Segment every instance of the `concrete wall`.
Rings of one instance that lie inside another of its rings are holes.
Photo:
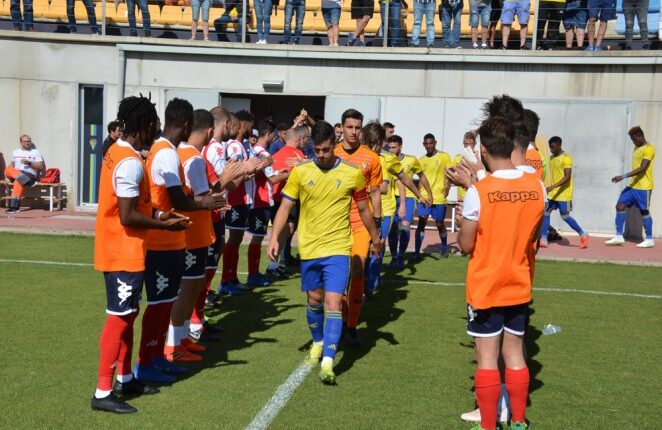
[[[283,81],[283,94],[327,96],[327,119],[335,123],[338,112],[353,103],[368,106],[380,119],[394,122],[415,153],[420,153],[419,143],[424,133],[431,131],[440,136],[441,147],[456,154],[462,134],[480,117],[477,107],[489,96],[503,92],[519,97],[542,114],[541,133],[575,135],[575,139],[566,139],[577,164],[578,181],[587,186],[576,194],[587,202],[589,198],[602,201],[598,215],[594,202],[577,211],[582,223],[595,232],[611,230],[613,215],[611,208],[620,188],[607,183],[595,188],[596,175],[609,177],[623,172],[610,170],[628,165],[632,146],[624,132],[631,125],[640,124],[653,144],[662,142],[662,127],[658,120],[662,112],[662,61],[652,53],[607,53],[603,55],[576,53],[465,52],[459,55],[454,51],[402,49],[395,53],[372,48],[331,50],[327,47],[296,47],[270,46],[245,49],[235,44],[204,44],[185,41],[149,40],[150,46],[135,38],[91,38],[82,36],[41,34],[35,35],[0,32],[0,94],[3,100],[0,122],[0,149],[7,157],[17,145],[20,133],[30,133],[50,165],[62,168],[64,181],[69,184],[70,206],[77,203],[78,139],[78,93],[80,84],[97,84],[105,87],[106,122],[113,119],[121,92],[118,83],[125,77],[124,94],[151,93],[159,112],[163,112],[168,95],[193,90],[214,93],[243,93],[264,94],[263,81]],[[662,220],[662,205],[654,192],[652,214]],[[662,183],[662,168],[655,169],[656,182]],[[655,223],[655,233],[662,236],[662,224]],[[121,74],[122,57],[126,59],[125,74]],[[584,172],[588,179],[582,182],[578,176]],[[601,162],[611,167],[600,171]]]

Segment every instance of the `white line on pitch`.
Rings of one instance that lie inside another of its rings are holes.
[[[303,382],[313,368],[313,366],[301,363],[290,375],[284,383],[278,387],[270,399],[247,426],[245,430],[262,430],[267,429],[283,407],[285,406],[295,391]]]
[[[90,267],[94,265],[90,263],[61,262],[55,261],[33,260],[8,259],[7,259],[0,259],[0,263],[18,263],[35,264],[52,265],[71,266],[86,267]]]

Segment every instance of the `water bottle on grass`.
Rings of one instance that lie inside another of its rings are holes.
[[[553,335],[562,331],[561,327],[559,326],[554,325],[550,324],[546,324],[543,328],[542,334],[548,336]]]

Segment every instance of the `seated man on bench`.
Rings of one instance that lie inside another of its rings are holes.
[[[7,205],[7,213],[17,212],[20,207],[20,199],[24,192],[25,187],[33,186],[42,172],[43,173],[45,166],[42,155],[35,147],[32,142],[30,136],[23,134],[20,138],[20,148],[15,150],[12,155],[12,159],[9,165],[4,171],[6,178],[14,182],[11,197]]]

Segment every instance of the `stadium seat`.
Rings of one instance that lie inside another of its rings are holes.
[[[649,0],[649,7],[647,19],[649,34],[653,34],[658,31],[660,18],[660,0]],[[625,19],[623,13],[622,0],[617,0],[617,17],[615,27],[616,34],[625,35]],[[640,31],[637,19],[635,17],[634,34],[639,36]]]
[[[11,2],[7,1],[0,0],[0,16],[10,16],[10,3]]]
[[[162,25],[166,25],[170,26],[172,25],[176,25],[182,20],[183,14],[181,6],[165,5],[162,9],[158,23]]]
[[[49,8],[44,17],[52,20],[63,21],[67,22],[66,11],[66,0],[51,0]]]
[[[192,21],[192,9],[190,6],[186,6],[185,8],[184,6],[182,13],[182,17],[178,23],[179,25],[186,26],[190,26]]]
[[[34,18],[45,18],[49,11],[50,6],[48,0],[33,0],[33,14]],[[10,3],[9,0],[3,2],[6,3]]]
[[[124,24],[128,23],[128,12],[127,8],[126,3],[119,3],[116,8],[113,17],[113,22],[116,24],[122,23]]]
[[[321,11],[321,7],[322,3],[321,0],[306,0],[306,10],[309,11]]]
[[[82,22],[86,23],[88,22],[88,18],[87,11],[83,2],[79,0],[75,0],[74,5],[74,6],[75,15],[77,22]]]

